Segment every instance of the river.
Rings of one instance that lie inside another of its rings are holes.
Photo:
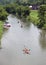
[[[11,28],[10,26],[9,30],[5,31],[2,37],[1,43],[2,43],[1,47],[2,45],[2,49],[0,49],[0,65],[46,65],[46,31],[40,30],[35,26],[31,23],[29,22],[30,23],[26,22],[28,23],[24,23],[19,19],[17,18],[12,15],[10,15],[9,14],[8,19],[7,21],[11,24]],[[24,47],[29,48],[31,52],[29,53],[31,54],[24,54],[23,51]],[[21,27],[22,24],[23,27]],[[19,20],[19,24],[18,22]]]

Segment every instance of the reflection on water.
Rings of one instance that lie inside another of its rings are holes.
[[[42,30],[40,34],[40,44],[42,48],[42,49],[46,49],[46,31]]]
[[[17,19],[17,18],[10,15],[9,17],[8,15],[8,21],[11,25],[12,26],[8,29],[10,30],[5,31],[4,35],[3,36],[1,42],[2,40],[2,49],[0,51],[0,65],[46,65],[46,54],[46,49],[45,50],[45,51],[43,50],[42,49],[46,48],[46,41],[46,36],[45,32],[40,30],[35,26],[31,23],[30,22],[24,23],[20,21],[22,20]],[[31,54],[30,55],[26,54],[23,53],[23,50],[25,47],[31,50]],[[23,26],[21,29],[21,24]],[[19,24],[18,22],[19,20]]]

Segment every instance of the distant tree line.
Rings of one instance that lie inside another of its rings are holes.
[[[15,2],[19,4],[20,5],[24,5],[24,6],[28,5],[37,4],[41,5],[39,4],[46,4],[46,0],[0,0],[0,4],[7,5],[5,4],[10,4]]]

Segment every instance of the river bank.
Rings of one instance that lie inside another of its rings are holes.
[[[3,24],[4,24],[1,20],[0,23],[0,39],[1,39],[3,32]]]
[[[1,47],[1,39],[3,32],[3,23],[4,22],[0,21],[0,49]]]

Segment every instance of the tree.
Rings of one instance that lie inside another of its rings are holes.
[[[16,5],[14,4],[10,4],[5,6],[5,10],[9,13],[16,14]]]
[[[41,5],[39,9],[39,22],[38,27],[42,28],[44,25],[45,23],[46,25],[46,5]]]
[[[29,16],[30,12],[30,8],[27,6],[26,5],[23,9],[23,15],[24,17]]]
[[[22,6],[18,6],[16,9],[17,14],[21,17],[22,12],[21,7]]]
[[[4,20],[7,19],[8,14],[3,7],[4,6],[0,6],[0,20]]]

